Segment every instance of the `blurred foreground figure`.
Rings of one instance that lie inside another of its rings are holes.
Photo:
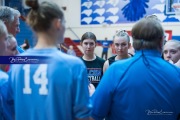
[[[177,120],[180,113],[180,69],[173,65],[163,60],[161,57],[163,46],[164,31],[161,25],[157,20],[144,18],[135,24],[132,29],[133,46],[136,51],[134,57],[124,60],[118,61],[111,65],[105,73],[100,83],[92,97],[93,102],[93,106],[92,117],[96,120],[102,120],[105,118],[108,120],[172,120]]]
[[[37,0],[26,0],[27,5],[32,8],[30,12],[27,17],[27,22],[35,32],[37,37],[37,43],[33,49],[30,49],[20,55],[23,56],[29,56],[48,57],[47,63],[41,63],[41,59],[39,59],[39,63],[35,64],[27,63],[29,64],[22,64],[12,65],[10,70],[9,89],[8,100],[14,100],[15,108],[15,120],[61,120],[88,119],[90,115],[90,110],[88,85],[88,80],[87,76],[86,67],[80,59],[76,57],[67,55],[58,50],[56,46],[58,43],[62,43],[64,39],[65,23],[64,17],[63,13],[57,5],[51,2],[43,2],[39,5]]]

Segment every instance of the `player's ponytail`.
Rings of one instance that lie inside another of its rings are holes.
[[[26,5],[30,7],[34,10],[37,10],[39,6],[38,1],[39,0],[26,0]]]
[[[38,0],[26,0],[26,2],[27,6],[31,7],[31,11],[29,13],[27,17],[27,22],[32,28],[35,32],[39,32],[48,31],[51,27],[51,23],[54,19],[58,18],[56,19],[61,19],[62,21],[64,20],[64,16],[62,11],[58,5],[54,3],[46,1],[45,1],[40,4],[39,5]]]

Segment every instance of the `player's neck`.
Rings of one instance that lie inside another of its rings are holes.
[[[42,42],[38,42],[34,48],[36,49],[40,49],[51,48],[56,48],[55,44],[47,44]]]
[[[119,60],[128,58],[131,57],[127,54],[128,55],[117,55],[115,58],[115,60]]]
[[[89,56],[91,55],[86,56],[88,55],[84,55],[82,58],[87,61],[92,61],[96,59],[96,55],[92,54],[94,55]]]
[[[38,40],[36,45],[35,48],[36,49],[49,48],[55,48],[56,46],[56,41],[55,43],[56,40],[54,38],[50,37],[47,35],[40,35],[39,37],[38,35]]]

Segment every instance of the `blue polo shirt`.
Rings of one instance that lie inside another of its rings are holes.
[[[173,65],[162,59],[159,51],[153,50],[144,50],[142,51],[137,51],[134,57],[124,60],[118,61],[112,64],[104,75],[92,98],[93,103],[93,107],[92,116],[97,120],[102,120],[103,118],[107,118],[107,120],[175,120],[180,112],[180,69]]]

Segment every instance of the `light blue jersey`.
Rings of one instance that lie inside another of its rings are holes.
[[[101,81],[92,97],[93,105],[92,115],[95,120],[102,120],[106,117],[107,120],[175,120],[179,120],[178,115],[180,118],[180,69],[173,65],[162,59],[159,51],[153,50],[144,50],[142,51],[137,51],[134,57],[124,60],[118,61],[112,64],[108,69],[104,75]]]
[[[6,81],[7,83],[8,78],[8,74],[3,71],[0,69],[0,86],[2,86]]]
[[[15,104],[15,114],[16,120],[73,120],[76,118],[84,118],[88,117],[90,112],[91,106],[89,102],[88,82],[86,68],[82,61],[79,58],[68,55],[65,54],[56,49],[42,49],[38,50],[30,49],[20,55],[25,56],[49,56],[50,58],[48,64],[28,64],[12,65],[10,72],[10,87],[11,95],[14,100]]]
[[[7,97],[8,83],[7,85],[8,81],[8,74],[4,72],[0,69],[0,120],[13,120],[14,113],[14,109],[13,104],[7,102]]]

